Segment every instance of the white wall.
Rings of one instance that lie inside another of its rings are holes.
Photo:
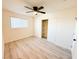
[[[18,14],[5,9],[3,9],[3,35],[4,43],[6,43],[14,41],[25,38],[31,36],[35,35],[34,34],[34,19],[32,17]],[[21,18],[28,21],[28,28],[20,28],[12,29],[10,24],[11,20],[11,17],[14,17]]]
[[[76,13],[76,9],[74,6],[73,8],[69,8],[65,9],[55,12],[50,13],[46,15],[42,15],[38,16],[35,20],[35,36],[40,37],[41,37],[41,32],[42,28],[41,30],[42,26],[41,28],[42,23],[41,25],[41,20],[46,19],[48,19],[48,36],[47,40],[56,44],[62,47],[67,49],[71,49],[72,42],[73,38],[73,34],[75,25],[75,19]]]

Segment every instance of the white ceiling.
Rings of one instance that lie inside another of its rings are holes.
[[[54,12],[58,10],[60,10],[66,8],[76,7],[76,0],[3,0],[3,8],[17,13],[27,15],[32,15],[32,13],[26,13],[24,12],[31,11],[23,6],[27,6],[32,8],[34,6],[39,6],[37,7],[43,6],[44,6],[44,7],[43,11],[48,12]]]

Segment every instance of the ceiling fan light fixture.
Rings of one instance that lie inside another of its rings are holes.
[[[38,15],[36,14],[39,13],[45,14],[47,13],[39,10],[44,9],[44,7],[42,6],[38,8],[37,6],[32,7],[32,8],[25,6],[24,7],[29,9],[33,11],[26,12],[29,13],[30,12],[34,12],[34,15]]]
[[[37,12],[34,12],[34,15],[37,15]]]

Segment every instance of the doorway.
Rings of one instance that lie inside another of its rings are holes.
[[[47,20],[42,20],[42,38],[43,38],[47,39],[48,29],[48,20],[46,19]]]

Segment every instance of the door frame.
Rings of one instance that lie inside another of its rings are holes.
[[[43,26],[43,22],[44,20],[48,21],[48,19],[43,19],[41,22],[41,38],[43,38],[42,35],[42,30],[43,32],[42,28],[43,30],[42,24]],[[47,29],[47,37],[46,40],[48,37],[48,26]]]

